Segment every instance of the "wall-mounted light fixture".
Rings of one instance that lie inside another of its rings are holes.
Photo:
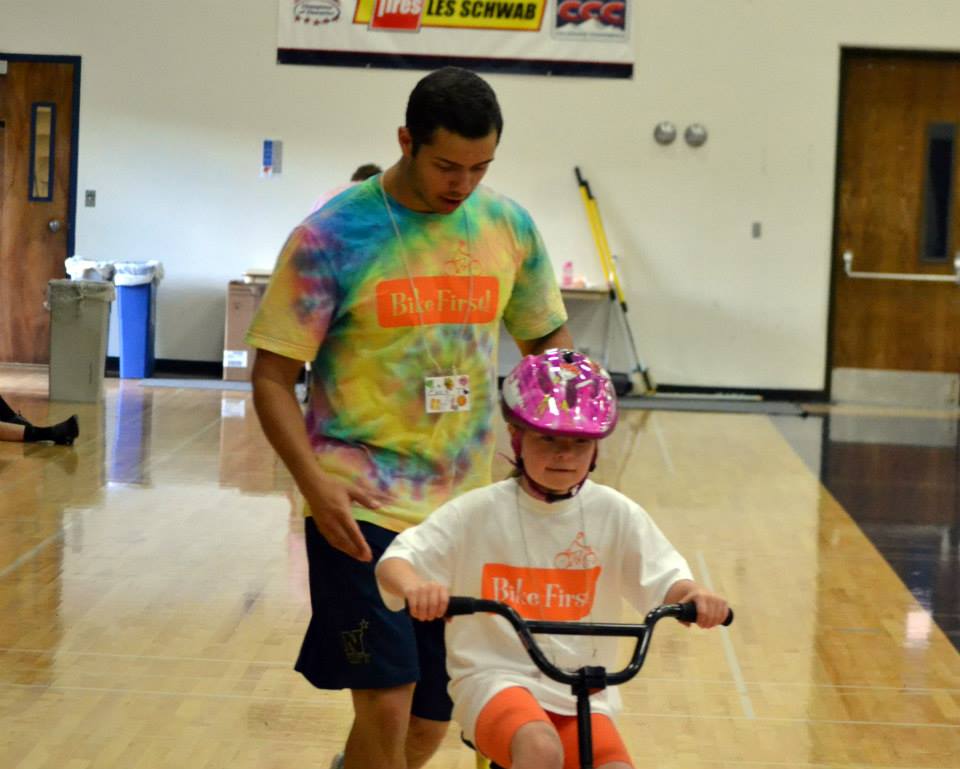
[[[677,133],[676,125],[669,121],[661,121],[655,126],[654,135],[655,141],[661,145],[669,145],[676,139]]]
[[[694,123],[685,128],[684,137],[688,145],[695,148],[701,146],[706,143],[708,136],[707,129],[702,124]]]

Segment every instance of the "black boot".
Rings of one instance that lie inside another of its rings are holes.
[[[0,421],[15,424],[26,426],[28,423],[26,419],[22,417],[22,415],[12,409],[6,401],[0,395]]]
[[[50,441],[58,445],[72,445],[79,434],[78,417],[74,415],[66,420],[48,427],[38,427],[26,422],[23,438],[24,442],[31,442]]]

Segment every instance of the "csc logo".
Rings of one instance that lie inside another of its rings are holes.
[[[579,24],[594,19],[605,25],[621,28],[625,28],[625,18],[626,2],[622,0],[571,0],[560,0],[557,10],[558,26],[569,24]]]

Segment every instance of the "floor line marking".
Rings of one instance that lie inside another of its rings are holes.
[[[210,692],[143,690],[133,688],[95,687],[49,684],[20,684],[1,682],[0,688],[48,691],[53,692],[118,694],[186,698],[244,700],[310,704],[320,708],[328,707],[329,701],[322,698],[310,698]],[[786,717],[751,717],[731,715],[695,715],[684,713],[647,712],[624,710],[621,714],[645,718],[722,721],[753,721],[778,723],[819,724],[919,729],[941,729],[960,730],[960,724],[923,723],[853,720],[792,718]]]
[[[111,659],[155,661],[220,663],[228,665],[245,665],[286,668],[291,666],[290,660],[260,660],[206,657],[136,654],[66,649],[44,649],[13,647],[0,647],[0,654],[20,654],[53,656],[100,657]],[[931,694],[938,693],[955,694],[960,693],[960,688],[950,687],[919,687],[859,684],[833,684],[796,681],[744,681],[748,687],[804,687],[814,689],[875,692],[894,692],[904,694]],[[642,676],[637,682],[670,683],[682,686],[690,684],[728,686],[732,683],[730,679],[721,679],[657,676]]]
[[[725,655],[735,683],[745,715],[747,719],[756,719],[754,708],[752,704],[738,659],[727,629],[723,627],[719,627],[720,633],[724,648]],[[698,564],[703,578],[704,584],[710,592],[716,592],[702,551],[697,550],[697,557]]]
[[[677,473],[671,457],[667,443],[660,426],[656,414],[653,414],[651,421],[653,431],[657,441],[661,456],[667,469],[669,474],[674,475]]]
[[[1,570],[0,571],[0,579],[4,578],[35,557],[53,543],[64,538],[66,530],[70,527],[71,521],[64,521],[58,530],[21,555]]]

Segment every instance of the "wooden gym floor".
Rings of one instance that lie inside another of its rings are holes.
[[[0,443],[0,768],[7,769],[325,769],[342,742],[351,716],[347,694],[316,692],[291,669],[309,613],[300,509],[290,479],[262,437],[247,393],[201,389],[147,389],[132,381],[108,380],[104,405],[47,404],[43,369],[0,368],[0,393],[35,422],[49,422],[78,412],[82,435],[73,449]],[[827,408],[806,419],[730,414],[629,411],[603,448],[597,476],[643,503],[686,557],[700,580],[728,596],[739,614],[730,630],[705,632],[665,623],[658,628],[644,671],[623,689],[625,709],[620,722],[638,769],[955,769],[960,766],[960,583],[957,413]],[[452,731],[431,768],[468,769],[474,760]],[[927,429],[935,437],[905,440]]]

